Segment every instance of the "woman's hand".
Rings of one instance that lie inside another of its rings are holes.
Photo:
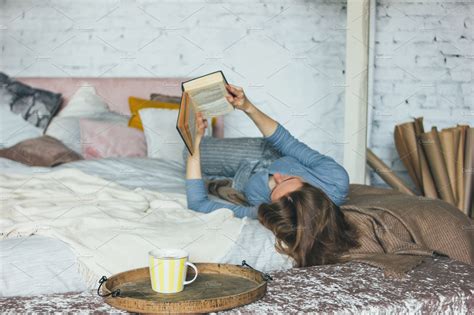
[[[226,96],[227,99],[234,107],[247,113],[253,108],[253,104],[248,100],[242,88],[234,85],[229,84],[225,84],[226,89],[229,93],[230,94]]]
[[[196,116],[196,122],[195,141],[194,148],[195,150],[199,149],[199,145],[201,140],[204,135],[205,131],[208,126],[208,121],[204,117],[202,113],[197,111]]]
[[[186,179],[198,179],[202,178],[201,174],[200,157],[200,143],[203,136],[208,125],[207,121],[201,113],[196,113],[196,125],[194,147],[194,151],[193,155],[188,154],[186,170]]]
[[[277,122],[262,112],[248,100],[242,88],[234,85],[229,84],[225,84],[226,88],[230,95],[226,96],[227,99],[234,107],[243,111],[251,118],[262,133],[265,138],[273,134],[277,128],[278,124]]]

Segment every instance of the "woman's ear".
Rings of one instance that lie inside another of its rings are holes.
[[[276,184],[278,184],[283,180],[285,179],[285,176],[280,173],[274,173],[273,176],[274,179]]]

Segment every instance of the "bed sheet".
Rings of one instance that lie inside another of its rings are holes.
[[[2,259],[0,296],[32,295],[82,291],[87,287],[79,275],[77,258],[67,244],[52,238],[34,235],[27,238],[4,240],[0,241],[0,255]],[[98,176],[132,189],[138,187],[150,190],[157,190],[162,192],[185,193],[185,171],[182,164],[173,161],[157,159],[137,158],[111,158],[109,159],[85,160],[64,164],[53,169],[71,168],[80,170],[90,175]],[[233,241],[234,245],[221,262],[226,263],[240,264],[243,259],[256,268],[264,271],[281,270],[291,268],[292,264],[291,260],[275,251],[274,244],[275,240],[273,234],[254,220],[244,219],[245,224],[238,238]],[[9,160],[0,158],[0,171],[6,173],[25,174],[51,172],[52,168],[36,167],[31,167]]]
[[[77,257],[66,243],[56,239],[42,236],[33,235],[26,238],[7,239],[0,241],[1,265],[0,276],[0,296],[6,297],[11,296],[26,296],[67,292],[79,292],[87,289],[86,283],[79,273],[79,268]]]
[[[53,168],[41,167],[32,167],[6,159],[0,157],[0,171],[8,173],[16,173],[25,174],[49,172],[54,169],[74,168],[82,171],[88,174],[98,176],[107,180],[113,181],[123,186],[131,188],[141,187],[145,189],[169,192],[184,193],[185,185],[185,171],[183,165],[174,161],[160,159],[138,158],[111,158],[91,160],[84,160],[67,163],[61,165]]]

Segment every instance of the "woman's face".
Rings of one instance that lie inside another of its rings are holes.
[[[285,175],[278,173],[274,173],[273,178],[275,182],[275,185],[272,190],[270,196],[272,202],[276,201],[282,197],[302,187],[303,182],[301,178],[297,176]]]

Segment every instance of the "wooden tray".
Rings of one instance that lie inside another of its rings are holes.
[[[256,270],[235,265],[206,263],[195,263],[199,273],[197,280],[186,286],[182,292],[171,294],[163,294],[152,291],[148,267],[123,272],[110,277],[101,287],[101,295],[110,294],[117,289],[121,290],[119,296],[114,297],[110,295],[105,298],[105,302],[114,307],[131,312],[146,313],[204,313],[230,309],[256,301],[265,295],[267,284],[263,274]],[[188,269],[187,279],[192,279],[194,273],[193,269]]]

